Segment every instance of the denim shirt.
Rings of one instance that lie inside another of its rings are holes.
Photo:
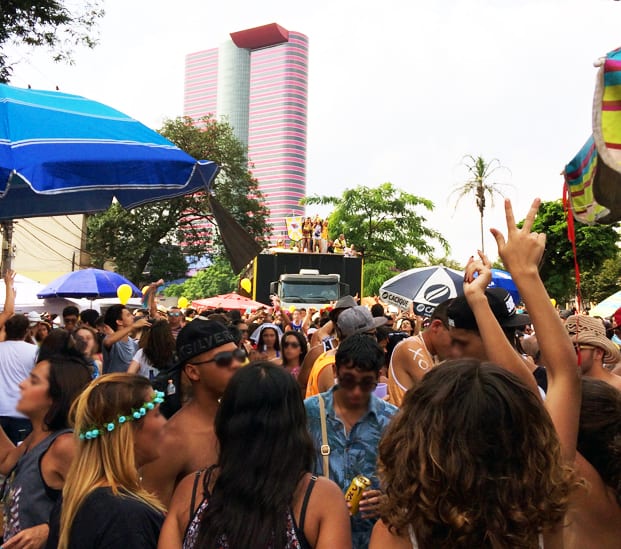
[[[334,395],[336,386],[321,395],[325,404],[328,445],[330,446],[329,464],[330,470],[330,479],[337,483],[345,493],[354,477],[360,474],[368,478],[372,483],[370,489],[379,489],[379,483],[376,473],[376,465],[379,441],[386,427],[397,410],[395,406],[371,394],[368,411],[352,428],[347,434],[345,426],[336,415],[334,409]],[[315,475],[323,475],[323,457],[320,451],[322,444],[320,411],[318,396],[314,396],[305,400],[307,415],[308,427],[316,449]],[[372,529],[377,519],[362,519],[358,513],[351,518],[353,549],[367,549]]]

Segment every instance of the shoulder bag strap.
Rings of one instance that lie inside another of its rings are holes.
[[[326,416],[325,405],[323,397],[319,393],[318,397],[319,401],[320,416],[321,426],[322,444],[320,450],[323,457],[323,476],[329,479],[329,463],[330,447],[328,443],[327,432]]]

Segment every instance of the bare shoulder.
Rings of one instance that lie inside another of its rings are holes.
[[[412,544],[408,537],[398,536],[392,533],[384,521],[378,520],[373,529],[369,545],[369,549],[384,549],[388,548],[395,549],[412,549]]]
[[[73,433],[69,432],[60,435],[53,441],[47,453],[51,457],[62,460],[66,459],[70,462],[74,457],[76,449],[76,444]]]

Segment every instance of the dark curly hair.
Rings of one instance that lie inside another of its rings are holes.
[[[572,470],[562,465],[561,450],[552,421],[539,399],[516,377],[498,366],[473,359],[447,361],[429,372],[418,386],[406,394],[402,407],[384,434],[379,447],[379,471],[386,494],[380,514],[391,531],[404,536],[412,526],[420,548],[532,548],[537,546],[537,537],[546,527],[557,524],[563,517],[568,507],[568,497],[575,481]]]
[[[621,506],[621,393],[614,387],[603,381],[592,379],[582,378],[582,399],[577,446],[578,451],[597,471],[605,484],[609,486],[614,490],[617,502]]]

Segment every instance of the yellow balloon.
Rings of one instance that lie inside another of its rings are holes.
[[[550,301],[553,306],[556,307],[557,303],[558,302],[554,299],[556,298],[550,298]]]
[[[145,285],[142,289],[142,291],[141,289],[143,295],[147,295],[146,294],[150,287],[149,285]]]
[[[251,280],[247,278],[243,278],[240,282],[240,285],[242,289],[246,292],[250,293],[252,286]]]
[[[295,305],[291,305],[288,310],[289,310],[290,313],[292,313],[296,310],[296,306]]]
[[[187,298],[182,296],[183,297],[179,297],[178,302],[178,307],[180,308],[184,308],[188,307],[189,303],[189,302]]]
[[[129,300],[132,294],[132,288],[127,284],[121,284],[117,289],[117,295],[121,304],[126,305]]]

